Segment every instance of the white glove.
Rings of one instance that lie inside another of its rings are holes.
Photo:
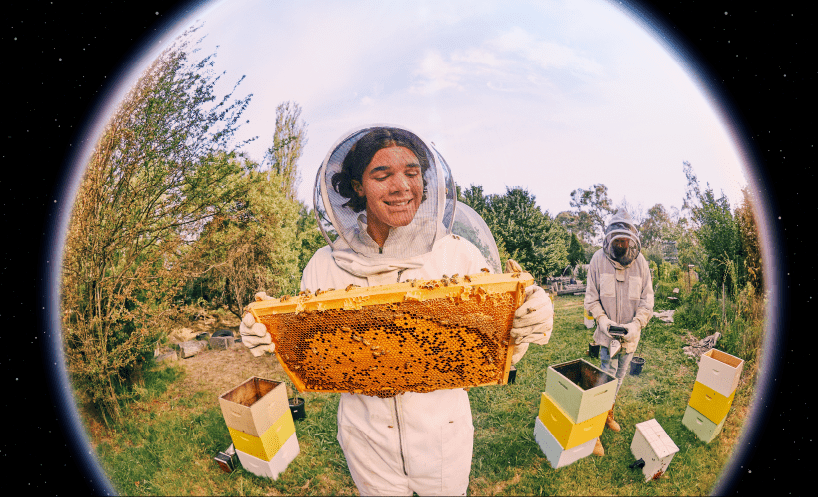
[[[530,344],[528,343],[521,343],[514,346],[511,363],[512,366],[519,362],[523,356],[526,352]]]
[[[641,327],[638,322],[634,321],[625,325],[621,325],[628,330],[628,333],[623,336],[622,339],[624,342],[634,343],[638,342],[641,336]]]
[[[267,331],[266,326],[262,323],[256,322],[252,313],[248,312],[243,316],[240,326],[240,332],[242,339],[242,344],[249,348],[251,353],[256,357],[260,356],[267,352],[272,353],[275,349],[271,336]],[[257,301],[273,299],[267,296],[265,292],[260,292],[255,295]]]
[[[598,327],[604,334],[609,336],[609,329],[612,324],[616,325],[604,314],[597,318]]]
[[[511,335],[515,344],[528,343],[547,344],[553,329],[553,304],[545,291],[537,285],[531,285],[525,289],[526,298],[521,307],[516,310],[511,331]]]

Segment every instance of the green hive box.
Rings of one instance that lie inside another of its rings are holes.
[[[722,430],[726,417],[717,424],[712,421],[689,405],[688,404],[682,422],[684,426],[691,430],[701,441],[708,443],[714,439]]]
[[[616,393],[616,378],[593,365],[581,359],[577,359],[549,367],[546,374],[546,385],[545,392],[568,416],[574,424],[578,424],[610,410],[614,402]]]

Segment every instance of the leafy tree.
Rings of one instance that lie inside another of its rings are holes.
[[[763,279],[761,249],[760,247],[757,224],[753,212],[753,200],[750,191],[746,188],[742,189],[743,199],[742,205],[736,209],[735,215],[735,219],[738,226],[742,246],[746,255],[744,263],[748,275],[749,281],[759,294],[763,289]]]
[[[271,169],[280,180],[282,189],[290,200],[297,199],[297,191],[300,181],[300,176],[297,167],[297,163],[307,142],[306,135],[306,123],[300,119],[301,111],[299,104],[288,101],[278,105],[276,109],[276,119],[272,145],[267,149],[265,158],[269,163]]]
[[[584,252],[576,234],[571,234],[571,238],[568,253],[569,264],[575,267],[579,264],[584,264],[585,262]]]
[[[608,195],[608,190],[606,186],[602,184],[595,184],[589,190],[578,189],[571,191],[571,197],[570,206],[576,209],[576,213],[586,213],[590,218],[592,223],[595,240],[599,241],[604,234],[606,223],[606,219],[616,211]]]
[[[669,213],[662,204],[656,204],[648,210],[646,218],[641,224],[639,228],[640,232],[642,245],[648,247],[666,240],[668,228],[671,223],[671,219]]]
[[[553,219],[570,233],[574,233],[582,243],[588,244],[592,242],[595,236],[595,231],[594,222],[591,216],[588,212],[582,211],[573,212],[569,211],[562,211]]]
[[[536,205],[535,197],[523,188],[507,188],[504,195],[484,195],[481,186],[472,186],[463,192],[463,201],[469,205],[484,218],[499,246],[502,247],[501,260],[504,252],[521,264],[526,270],[541,279],[554,274],[560,274],[568,264],[568,256],[566,244],[567,233],[564,228],[555,222]]]
[[[233,137],[251,96],[232,101],[232,92],[218,100],[213,89],[221,76],[212,75],[213,55],[192,63],[189,41],[196,28],[187,32],[149,66],[126,96],[106,126],[87,165],[71,214],[63,257],[61,295],[64,346],[75,387],[87,395],[105,419],[120,420],[119,397],[132,378],[137,376],[146,357],[151,353],[169,309],[169,304],[190,271],[187,246],[202,225],[224,210],[232,202],[246,193],[245,185],[238,180],[249,168],[237,152]]]

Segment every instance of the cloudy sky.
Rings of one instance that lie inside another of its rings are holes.
[[[685,61],[676,60],[644,27],[610,2],[599,0],[515,2],[510,6],[498,1],[379,2],[230,0],[210,2],[193,17],[179,20],[171,35],[163,38],[124,81],[132,81],[146,62],[197,19],[204,22],[203,54],[218,47],[217,66],[230,86],[243,75],[247,76],[236,94],[254,94],[241,137],[260,136],[246,151],[259,160],[271,140],[276,105],[288,99],[301,105],[309,139],[299,164],[302,178],[298,196],[311,203],[315,172],[334,142],[349,129],[369,123],[391,123],[405,126],[436,145],[451,167],[460,186],[482,185],[487,193],[504,193],[506,186],[523,186],[536,196],[538,204],[553,215],[569,209],[570,191],[602,183],[608,186],[610,198],[647,209],[657,203],[680,208],[686,185],[681,162],[690,160],[703,187],[708,181],[717,193],[723,191],[737,207],[747,175],[728,130]]]

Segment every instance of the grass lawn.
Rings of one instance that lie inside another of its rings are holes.
[[[710,494],[737,441],[753,395],[755,365],[747,363],[721,435],[706,445],[681,424],[696,376],[697,364],[682,353],[688,331],[653,319],[644,331],[637,355],[647,358],[641,376],[627,376],[618,396],[615,413],[623,431],[617,434],[605,429],[601,438],[606,451],[605,457],[590,456],[556,470],[552,468],[534,440],[533,431],[548,366],[582,357],[598,367],[599,360],[587,356],[591,332],[582,325],[582,296],[563,296],[555,298],[555,326],[549,345],[532,347],[518,365],[517,381],[512,385],[473,388],[469,391],[475,427],[475,440],[469,493],[479,495],[649,495]],[[110,430],[86,414],[85,423],[99,459],[118,492],[131,495],[179,494],[318,495],[357,495],[336,438],[337,394],[304,393],[307,418],[295,424],[301,453],[277,481],[256,477],[241,468],[227,475],[213,462],[213,456],[232,443],[217,401],[218,395],[254,375],[281,381],[286,375],[271,357],[254,358],[247,350],[209,351],[170,367],[158,367],[148,372],[138,400],[127,407],[126,421],[119,427]],[[657,480],[645,482],[641,471],[627,468],[635,460],[630,451],[636,423],[655,418],[679,448],[666,473]],[[194,359],[209,369],[196,369]]]

